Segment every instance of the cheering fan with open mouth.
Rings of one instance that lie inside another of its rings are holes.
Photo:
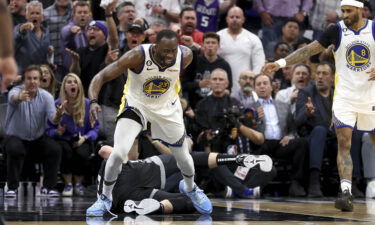
[[[61,170],[65,183],[65,187],[62,194],[64,196],[73,196],[73,176],[75,181],[74,194],[81,196],[84,194],[84,188],[82,182],[85,169],[88,164],[89,157],[92,151],[91,146],[98,136],[99,125],[97,121],[93,124],[90,123],[89,116],[89,100],[84,97],[84,93],[81,81],[78,76],[72,73],[69,73],[64,77],[60,92],[60,97],[55,101],[57,108],[63,108],[63,112],[60,118],[59,123],[55,124],[49,122],[47,130],[48,135],[58,140],[63,149],[63,153],[61,165]]]

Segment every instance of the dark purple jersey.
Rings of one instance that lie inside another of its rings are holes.
[[[216,32],[218,28],[219,13],[219,0],[197,0],[195,4],[195,8],[197,16],[197,24],[196,28],[202,32]]]

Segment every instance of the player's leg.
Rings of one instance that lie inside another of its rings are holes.
[[[179,187],[180,191],[187,195],[192,201],[196,209],[203,214],[210,214],[212,211],[212,205],[210,201],[200,188],[198,188],[194,183],[194,175],[195,171],[192,157],[189,152],[187,143],[184,137],[180,139],[184,142],[179,147],[178,144],[169,147],[176,159],[177,164],[180,169],[184,179],[180,183]]]
[[[130,110],[126,110],[120,117],[117,123],[114,138],[114,148],[107,161],[105,168],[103,189],[103,193],[95,203],[87,210],[86,215],[89,216],[103,216],[105,212],[110,210],[112,204],[111,197],[112,191],[117,179],[118,175],[121,171],[122,164],[131,148],[132,144],[139,133],[142,129],[142,122],[140,118],[134,111]]]
[[[353,197],[351,192],[352,186],[352,174],[353,166],[352,159],[350,153],[352,135],[353,129],[357,122],[358,117],[358,113],[352,110],[351,103],[341,99],[335,99],[333,103],[332,112],[333,110],[332,122],[336,129],[337,142],[338,146],[337,160],[337,164],[340,180],[340,184],[341,192],[339,196],[335,202],[335,207],[343,211],[353,211]]]
[[[350,127],[339,127],[341,128],[336,128],[336,132],[338,144],[337,165],[339,173],[340,179],[340,185],[342,193],[339,197],[335,202],[335,207],[344,211],[353,211],[353,202],[352,204],[353,198],[351,193],[352,181],[352,172],[353,166],[351,157],[350,152],[352,132],[353,129]]]

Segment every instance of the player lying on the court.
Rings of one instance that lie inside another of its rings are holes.
[[[164,188],[167,178],[171,175],[179,171],[176,161],[173,155],[159,155],[140,160],[130,160],[122,164],[122,169],[119,175],[118,180],[113,190],[113,202],[111,212],[118,213],[135,211],[138,214],[161,213],[159,214],[176,213],[193,213],[195,209],[190,199],[182,193],[172,193],[160,190]],[[236,165],[251,168],[255,167],[264,172],[270,172],[272,168],[272,159],[266,155],[251,155],[247,154],[235,155],[230,155],[218,153],[192,152],[191,154],[194,161],[194,165],[198,167],[213,168],[223,165]],[[104,160],[98,176],[98,195],[101,193],[103,184],[103,175],[105,164]],[[99,154],[106,160],[111,153],[113,148],[106,145],[100,149]],[[249,191],[254,191],[254,189],[249,189]],[[250,193],[254,195],[257,193]]]

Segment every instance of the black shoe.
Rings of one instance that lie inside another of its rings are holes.
[[[314,198],[323,197],[323,195],[319,184],[312,184],[314,185],[310,185],[308,189],[308,197],[310,198]]]
[[[298,181],[294,180],[293,180],[290,186],[289,191],[289,196],[296,197],[301,197],[306,196],[306,193],[304,189],[299,183]]]
[[[336,199],[335,204],[335,208],[339,209],[344,212],[349,212],[353,211],[353,195],[350,194],[348,190],[345,190],[345,191],[341,193],[339,197]]]

